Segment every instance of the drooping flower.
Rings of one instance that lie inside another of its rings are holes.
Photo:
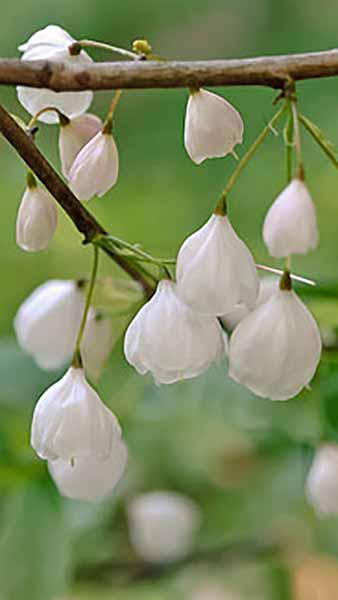
[[[77,197],[81,200],[88,200],[95,195],[102,196],[116,183],[118,175],[119,163],[117,147],[111,132],[106,132],[102,130],[89,141],[76,156],[69,173],[69,183],[72,190]]]
[[[178,254],[176,270],[177,283],[177,292],[182,300],[195,310],[207,315],[221,316],[231,311],[239,304],[245,304],[248,308],[252,308],[256,302],[259,286],[259,280],[253,258],[248,248],[238,236],[232,227],[227,216],[214,213],[203,227],[186,239]]]
[[[228,102],[220,96],[202,89],[190,93],[186,110],[184,138],[185,146],[187,152],[191,159],[197,164],[203,163],[204,159],[224,156],[232,152],[236,144],[241,143],[243,138],[244,125],[241,117],[237,110]]]
[[[19,46],[19,50],[23,53],[21,59],[26,61],[35,60],[43,60],[65,62],[70,62],[74,64],[81,63],[87,64],[93,61],[83,49],[78,53],[73,54],[70,49],[75,41],[68,33],[59,26],[50,25],[33,34],[26,43]],[[23,86],[17,86],[18,99],[23,106],[32,116],[42,109],[51,106],[57,108],[69,118],[76,117],[85,112],[89,107],[93,98],[93,91],[67,92],[57,92],[47,89],[34,88]],[[59,120],[56,113],[51,110],[42,114],[38,120],[48,123],[55,123]]]
[[[65,177],[68,177],[72,165],[77,155],[80,151],[102,128],[102,122],[100,118],[92,114],[84,114],[70,120],[66,119],[64,123],[60,122],[59,144],[59,148],[62,170]]]
[[[159,284],[155,295],[143,306],[129,326],[125,336],[124,349],[127,361],[142,375],[150,371],[158,383],[173,383],[180,380],[195,377],[203,372],[224,353],[225,344],[221,328],[216,318],[200,315],[192,310],[180,300],[176,293],[176,286],[172,281],[162,280]]]
[[[78,458],[72,463],[67,460],[60,459],[49,461],[48,465],[50,473],[61,495],[72,499],[88,501],[95,501],[100,500],[110,495],[120,480],[125,470],[128,455],[126,446],[122,439],[115,439],[112,452],[106,460],[99,460],[91,456],[86,458],[82,457]]]
[[[22,349],[32,356],[41,368],[51,370],[61,367],[72,357],[84,307],[84,299],[81,287],[77,282],[70,280],[50,280],[37,288],[24,302],[20,307],[15,317],[14,326],[18,341]]]
[[[315,207],[305,183],[296,177],[280,194],[270,208],[265,218],[263,229],[263,238],[271,256],[278,258],[286,257],[292,254],[304,254],[313,249],[318,245],[318,231]]]
[[[58,217],[56,203],[50,193],[44,188],[37,185],[35,180],[32,176],[28,176],[28,183],[19,208],[16,225],[16,242],[24,251],[33,252],[43,250],[47,248],[56,230]]]
[[[128,518],[130,540],[135,550],[144,560],[154,562],[168,562],[177,560],[185,556],[193,547],[195,535],[200,525],[201,519],[199,508],[190,498],[171,491],[156,491],[137,496],[129,503],[127,512]]]
[[[287,283],[287,289],[278,289],[270,298],[241,321],[232,334],[229,346],[229,376],[236,381],[243,384],[259,396],[270,398],[274,400],[285,400],[296,395],[310,382],[314,375],[319,362],[321,353],[321,340],[317,324],[308,309],[291,289],[291,284]]]
[[[317,512],[321,515],[338,515],[338,445],[334,443],[322,443],[316,451],[306,482],[306,493],[308,500]]]
[[[121,429],[115,416],[103,403],[96,392],[86,381],[83,369],[70,367],[64,376],[60,380],[45,391],[38,401],[34,411],[31,430],[31,444],[41,459],[52,460],[60,459],[74,463],[79,458],[92,458],[98,460],[107,460],[110,456],[114,446],[114,438],[121,439]]]
[[[85,329],[81,345],[81,353],[82,359],[86,372],[92,379],[97,380],[112,349],[114,339],[113,332],[112,322],[110,318],[103,315],[91,308],[88,315]]]
[[[233,310],[221,317],[221,320],[224,326],[228,331],[232,331],[254,308],[257,308],[262,304],[264,304],[278,288],[278,278],[274,276],[267,276],[259,279],[259,291],[255,305],[253,309],[250,310],[246,304],[242,303],[238,304]]]

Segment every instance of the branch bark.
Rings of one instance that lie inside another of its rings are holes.
[[[84,206],[79,201],[38,149],[32,140],[27,134],[16,122],[0,104],[0,131],[38,178],[45,186],[68,215],[80,233],[83,234],[85,243],[91,242],[95,235],[108,233],[105,230]],[[123,257],[113,251],[102,246],[102,248],[121,268],[142,285],[146,296],[151,296],[153,292],[153,288],[138,270],[138,269]]]
[[[42,88],[47,88],[58,91],[103,90],[126,88],[166,88],[231,85],[259,85],[282,89],[289,78],[297,81],[338,75],[338,49],[313,53],[240,59],[200,61],[189,62],[179,61],[154,61],[110,62],[83,64],[60,63],[42,60],[38,61],[23,61],[16,59],[0,59],[0,85],[21,85]]]

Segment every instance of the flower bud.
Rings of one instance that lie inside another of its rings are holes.
[[[177,283],[177,292],[181,299],[193,309],[207,315],[221,316],[234,309],[237,305],[242,303],[251,308],[255,305],[259,286],[259,280],[253,258],[248,248],[236,234],[227,217],[214,214],[203,227],[189,237],[183,244],[178,254],[176,270]]]
[[[144,560],[152,562],[168,562],[177,560],[185,556],[193,546],[195,534],[200,525],[201,517],[198,506],[189,498],[177,493],[169,491],[157,491],[136,496],[128,505],[128,519],[130,540],[135,550]]]
[[[325,443],[320,446],[316,452],[306,482],[306,493],[308,500],[319,514],[324,515],[338,515],[338,445],[334,443]]]
[[[311,380],[314,375],[320,359],[321,351],[321,340],[317,324],[309,311],[292,290],[278,289],[268,300],[242,320],[231,335],[229,347],[229,376],[236,381],[243,384],[257,395],[275,400],[285,400],[298,394]]]
[[[113,333],[112,320],[91,309],[88,315],[84,333],[81,345],[81,356],[87,375],[94,380],[98,379],[106,361],[112,349],[114,340]]]
[[[99,131],[82,149],[77,155],[73,163],[69,173],[69,183],[72,190],[77,197],[81,200],[88,200],[95,195],[102,196],[116,183],[118,175],[119,161],[117,148],[112,134]]]
[[[308,190],[304,182],[299,179],[294,179],[282,192],[277,198],[270,208],[265,218],[263,229],[263,238],[271,256],[278,258],[286,257],[292,254],[304,254],[313,249],[318,245],[318,232],[315,208]]]
[[[194,377],[202,373],[216,360],[221,357],[225,350],[225,346],[222,329],[216,318],[203,316],[194,312],[179,299],[175,292],[176,286],[171,280],[161,280],[156,292],[152,298],[143,306],[129,326],[125,337],[124,350],[127,361],[142,375],[150,371],[158,383],[173,383],[180,380]]]
[[[221,157],[233,151],[235,145],[242,142],[244,125],[241,116],[235,108],[222,97],[213,93],[202,89],[190,93],[187,105],[185,121],[184,141],[186,150],[191,159],[198,165],[208,158]]]
[[[31,355],[40,367],[47,370],[57,369],[63,366],[72,356],[82,316],[84,305],[84,300],[82,291],[76,282],[71,280],[50,280],[37,288],[24,302],[20,307],[15,318],[14,326],[19,345],[26,352]]]
[[[42,187],[38,186],[35,183],[27,187],[23,196],[18,212],[16,226],[16,242],[22,249],[31,252],[43,250],[47,248],[56,230],[58,217],[56,203],[50,193]]]
[[[50,25],[33,34],[26,43],[19,46],[19,50],[23,53],[21,59],[27,61],[45,59],[49,61],[66,62],[74,64],[82,63],[87,64],[93,61],[83,49],[76,55],[70,53],[69,48],[76,41],[67,32],[58,26]],[[26,110],[33,116],[42,109],[51,106],[56,108],[69,117],[75,117],[85,112],[89,107],[93,98],[93,91],[69,92],[56,92],[51,90],[40,88],[33,88],[25,86],[17,86],[17,92],[19,101]],[[39,120],[48,123],[55,123],[59,120],[56,113],[52,111],[47,111],[39,117]]]
[[[65,177],[68,177],[72,165],[77,155],[80,151],[102,128],[102,122],[100,118],[92,114],[85,114],[70,120],[65,124],[60,123],[59,144],[59,148],[62,170]]]
[[[110,495],[120,480],[124,472],[127,461],[127,449],[125,443],[120,439],[116,439],[112,451],[107,459],[103,460],[99,460],[92,456],[84,458],[77,458],[73,464],[69,461],[60,459],[49,461],[48,465],[50,473],[61,495],[75,500],[94,501],[100,500]]]
[[[79,458],[86,458],[91,457],[98,460],[107,460],[111,454],[115,438],[120,439],[121,430],[116,418],[110,410],[104,405],[95,391],[86,381],[83,369],[71,367],[61,379],[45,391],[38,401],[34,410],[31,431],[31,444],[40,458],[48,460],[55,460],[60,458],[65,461],[75,462]]]

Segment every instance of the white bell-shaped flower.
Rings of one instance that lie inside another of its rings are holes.
[[[254,309],[267,301],[277,290],[279,279],[274,276],[267,276],[260,279],[259,284],[259,291]],[[246,304],[240,303],[231,311],[220,318],[224,326],[228,331],[232,331],[251,311]]]
[[[256,302],[259,286],[259,280],[253,258],[249,250],[233,229],[227,217],[214,213],[203,227],[186,239],[178,254],[176,270],[177,283],[177,292],[182,300],[195,310],[207,315],[221,316],[231,311],[239,304],[243,304],[252,309]]]
[[[110,318],[100,314],[91,308],[88,315],[83,337],[81,344],[81,356],[86,372],[92,379],[97,380],[112,349],[114,339],[112,321]]]
[[[61,495],[75,500],[94,501],[100,500],[110,495],[120,480],[125,470],[128,455],[126,446],[122,439],[116,439],[113,445],[113,449],[108,458],[104,460],[100,460],[92,456],[77,458],[73,463],[68,460],[59,459],[48,462],[49,471]]]
[[[74,351],[75,343],[81,320],[84,306],[83,292],[77,282],[70,280],[50,280],[37,288],[24,302],[20,307],[15,317],[14,326],[18,341],[22,349],[32,356],[40,367],[47,370],[52,370],[62,367],[71,357]]]
[[[70,367],[62,379],[47,389],[37,402],[33,415],[31,430],[31,444],[41,459],[52,460],[60,459],[77,463],[75,459],[91,457],[101,460],[107,460],[112,452],[115,438],[120,439],[121,429],[115,416],[103,403],[96,392],[87,382],[82,368]]]
[[[271,256],[278,258],[286,257],[292,254],[304,254],[317,247],[319,237],[317,225],[316,212],[312,199],[303,180],[296,178],[281,192],[270,208],[265,218],[263,229],[263,238],[266,245]]]
[[[56,202],[48,191],[43,187],[36,185],[35,181],[31,179],[30,183],[27,187],[23,196],[18,212],[16,224],[16,242],[24,251],[33,252],[43,250],[47,248],[53,236],[57,226],[58,215]]]
[[[193,547],[195,535],[200,525],[201,517],[199,508],[190,498],[171,491],[157,491],[136,496],[129,504],[127,510],[130,540],[137,554],[145,560],[152,562],[168,562],[177,560],[185,556]]]
[[[113,137],[111,133],[102,130],[83,147],[77,155],[73,163],[69,173],[69,183],[72,190],[77,197],[81,200],[88,200],[95,195],[101,197],[116,183],[118,175],[119,164],[118,151]]]
[[[317,450],[306,481],[306,493],[308,500],[319,514],[324,515],[338,515],[338,445],[334,443],[324,443]]]
[[[241,143],[243,138],[244,125],[241,117],[237,110],[228,102],[220,96],[200,88],[198,91],[191,92],[187,104],[185,121],[184,140],[186,150],[191,159],[197,164],[203,163],[204,159],[224,156],[232,152],[236,144]]]
[[[69,62],[74,64],[81,63],[87,64],[93,61],[82,49],[79,54],[71,54],[69,49],[75,41],[67,32],[58,26],[50,25],[32,35],[27,42],[19,46],[19,50],[23,53],[21,60],[43,60],[63,62]],[[23,86],[17,86],[18,98],[23,107],[33,116],[42,109],[51,106],[57,108],[69,118],[76,117],[85,112],[89,107],[93,98],[93,91],[67,92],[57,92],[46,89],[34,88]],[[40,116],[38,120],[48,123],[55,123],[59,120],[56,113],[52,111],[47,111]]]
[[[236,381],[243,384],[259,396],[270,398],[274,400],[285,400],[298,394],[311,380],[314,375],[320,359],[321,351],[321,340],[317,324],[308,309],[291,289],[278,289],[270,298],[241,321],[232,334],[229,346],[229,376]]]
[[[168,280],[161,280],[156,292],[152,298],[143,306],[129,326],[125,337],[124,350],[127,361],[142,375],[150,371],[158,383],[173,383],[180,380],[195,377],[203,372],[225,352],[225,344],[222,329],[216,318],[208,317],[199,314],[193,311],[178,298],[175,283]]]
[[[88,114],[81,115],[64,123],[60,122],[59,144],[59,148],[62,170],[65,177],[68,177],[72,165],[77,155],[84,146],[102,129],[103,125],[101,119],[95,115],[87,113]]]

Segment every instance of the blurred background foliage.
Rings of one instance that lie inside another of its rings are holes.
[[[17,307],[35,286],[50,278],[80,278],[88,272],[90,253],[80,245],[81,238],[64,214],[50,250],[33,256],[22,252],[15,244],[15,217],[24,186],[25,168],[4,140],[0,140],[1,191],[0,402],[0,600],[185,599],[217,600],[332,599],[338,597],[338,521],[318,520],[304,498],[304,481],[314,448],[323,435],[338,441],[338,373],[336,352],[327,352],[311,390],[284,404],[259,399],[227,379],[224,363],[197,380],[159,388],[148,378],[138,377],[124,361],[119,341],[97,389],[116,413],[123,426],[130,452],[129,471],[112,499],[93,505],[61,499],[29,446],[30,417],[36,399],[61,373],[44,374],[16,346],[12,324]],[[69,1],[3,0],[1,6],[1,56],[18,56],[17,45],[49,23],[60,24],[76,38],[90,38],[128,47],[134,38],[147,37],[157,53],[172,58],[188,59],[237,57],[328,49],[336,45],[338,6],[334,0],[285,0],[179,0]],[[127,91],[118,108],[114,131],[120,152],[121,168],[118,184],[104,198],[91,201],[88,207],[113,234],[141,244],[156,255],[173,257],[183,239],[207,219],[224,184],[236,164],[232,158],[210,161],[197,168],[188,158],[183,147],[183,122],[187,92],[183,90]],[[134,554],[128,541],[124,503],[136,493],[160,488],[177,490],[190,496],[201,506],[203,521],[195,550],[206,551],[240,542],[254,549],[249,556],[238,551],[223,560],[197,561],[135,579],[127,570],[101,570],[100,565],[131,560]],[[319,282],[316,296],[308,298],[325,335],[330,339],[338,326],[337,172],[304,132],[304,152],[307,177],[318,211],[322,245],[316,253],[294,260],[294,270]],[[262,242],[261,227],[265,212],[286,181],[283,139],[272,134],[241,178],[231,196],[230,213],[233,224],[252,249],[257,261],[273,265]],[[326,131],[334,142],[338,140],[337,98],[338,79],[299,83],[300,109]],[[237,149],[240,156],[272,115],[273,90],[243,87],[218,90],[241,111],[246,125],[244,146]],[[57,133],[54,127],[41,126],[37,143],[57,165]],[[13,112],[27,118],[16,100],[15,89],[1,89],[1,101]],[[92,110],[103,116],[111,94],[97,92]],[[110,261],[102,258],[101,273],[122,276]],[[271,542],[282,546],[281,554],[261,550]],[[95,52],[96,60],[109,59],[106,54]]]

